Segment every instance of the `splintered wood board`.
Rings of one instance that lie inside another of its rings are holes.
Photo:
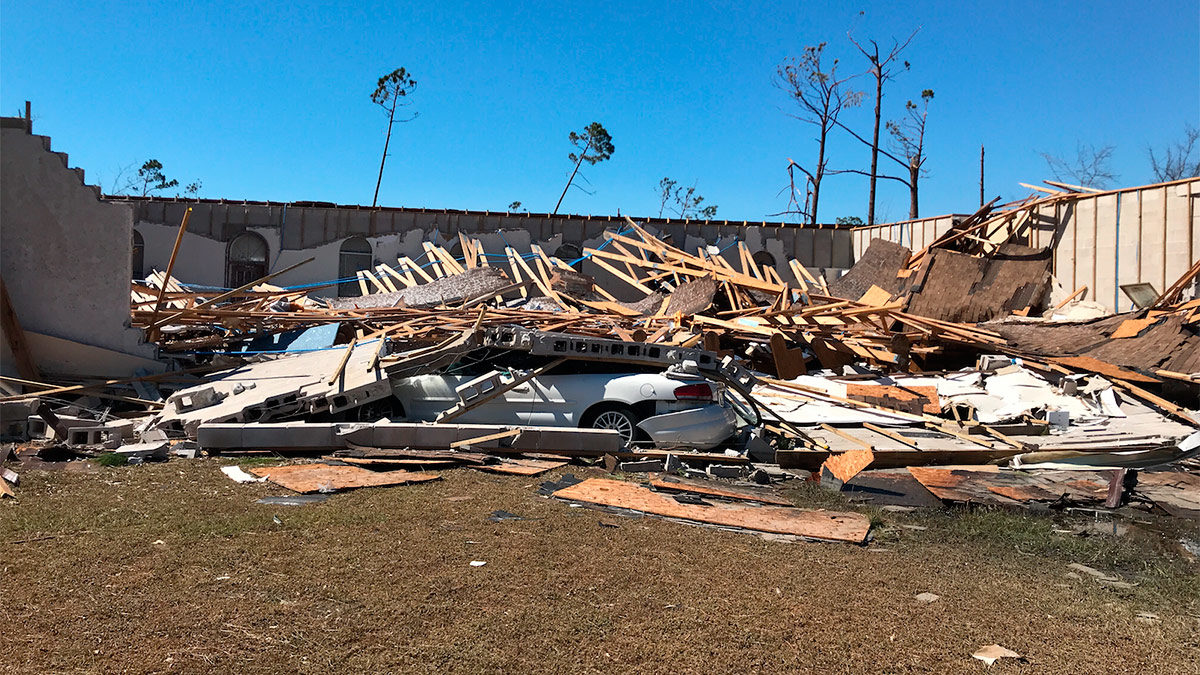
[[[405,458],[362,458],[329,456],[322,458],[327,460],[346,463],[351,465],[385,470],[408,467],[454,467],[462,463],[456,460],[439,458],[433,459]]]
[[[530,476],[535,476],[548,471],[566,466],[569,462],[563,461],[532,459],[511,459],[498,464],[473,466],[473,468],[488,472]]]
[[[871,526],[867,517],[856,513],[821,511],[809,511],[791,507],[715,503],[709,506],[679,503],[673,498],[633,483],[608,479],[593,478],[555,492],[553,496],[567,500],[627,509],[665,517],[771,533],[791,535],[814,539],[862,544],[865,540]]]
[[[676,478],[656,477],[648,483],[654,488],[692,493],[737,500],[752,501],[783,506],[793,506],[792,503],[764,489],[759,490],[747,488],[738,488],[704,484],[694,481],[686,481]]]
[[[848,482],[865,469],[874,461],[874,453],[868,449],[857,449],[830,455],[822,465],[822,470],[828,470],[833,477],[844,483]]]
[[[437,474],[405,471],[401,470],[381,472],[376,472],[353,466],[343,466],[319,464],[303,464],[275,467],[259,467],[251,469],[251,473],[263,477],[283,487],[303,494],[315,492],[325,489],[341,490],[354,488],[398,485],[436,480],[441,477]]]

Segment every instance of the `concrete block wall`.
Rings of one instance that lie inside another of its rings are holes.
[[[1055,250],[1052,272],[1068,293],[1083,286],[1088,288],[1086,298],[1116,312],[1130,311],[1135,306],[1120,290],[1121,285],[1144,282],[1161,292],[1177,280],[1200,256],[1200,177],[1178,181],[1088,194],[1036,208],[1032,216],[1033,226],[1029,244],[1038,247],[1052,246]],[[854,252],[856,259],[874,238],[881,238],[919,250],[949,229],[954,221],[966,215],[948,215],[896,223],[857,228],[852,232]]]
[[[571,243],[581,250],[601,246],[606,231],[619,232],[627,228],[624,218],[612,216],[590,217],[411,209],[373,209],[349,206],[177,200],[155,199],[121,200],[135,208],[135,229],[144,237],[144,271],[165,269],[179,224],[188,206],[194,208],[174,276],[187,283],[224,287],[226,248],[229,241],[244,231],[261,235],[269,247],[269,268],[276,271],[313,256],[316,260],[273,281],[284,286],[317,283],[338,278],[340,245],[349,237],[362,236],[370,243],[374,260],[392,265],[400,255],[423,261],[422,242],[430,241],[457,252],[459,231],[481,241],[492,265],[509,268],[503,256],[506,245],[526,254],[534,243],[553,256],[562,244]],[[788,259],[797,258],[811,271],[835,277],[852,265],[855,258],[849,229],[822,228],[812,229],[781,223],[636,219],[653,233],[690,252],[713,244],[723,251],[723,256],[737,268],[740,264],[736,242],[743,241],[752,254],[766,253],[783,279],[792,280]],[[637,300],[641,294],[588,260],[584,261],[581,269],[622,299]],[[328,287],[314,292],[331,296],[336,290]]]

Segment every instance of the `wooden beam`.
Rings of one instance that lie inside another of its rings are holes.
[[[0,276],[0,321],[9,346],[13,354],[18,372],[22,378],[30,380],[40,380],[41,376],[27,342],[25,333],[21,326],[2,278]]]
[[[157,322],[153,321],[153,314],[148,328],[153,329],[166,325],[176,319],[202,308],[209,307],[217,303],[234,296],[252,287],[284,274],[312,261],[316,258],[310,257],[307,259],[279,271],[271,273],[261,278],[243,285],[203,302],[199,303],[192,307],[181,311]]]
[[[494,440],[500,440],[517,436],[524,431],[520,428],[516,428],[500,432],[472,438],[455,441],[450,444],[450,449],[456,449]]]
[[[153,341],[156,334],[156,327],[155,320],[161,308],[167,289],[172,277],[173,268],[193,209],[188,207],[184,215],[175,240],[173,247],[153,311],[150,322],[149,339]]]

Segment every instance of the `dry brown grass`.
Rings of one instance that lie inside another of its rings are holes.
[[[228,459],[102,469],[99,473],[25,472],[19,503],[0,506],[0,543],[3,602],[0,620],[0,665],[14,671],[327,672],[331,671],[908,672],[972,672],[985,670],[969,653],[996,642],[1028,656],[1028,664],[999,663],[988,672],[1194,673],[1200,648],[1200,579],[1194,566],[1143,546],[1140,560],[1123,544],[1055,544],[1048,519],[980,514],[933,515],[907,521],[884,515],[879,541],[869,547],[767,541],[758,537],[658,520],[620,517],[539,497],[535,480],[452,470],[438,483],[356,491],[303,507],[264,506],[254,500],[286,491],[270,485],[236,485],[217,471]],[[1109,562],[1140,586],[1124,591],[1063,577],[1067,561]],[[536,519],[493,523],[486,517],[498,508]],[[912,596],[926,590],[943,596],[936,604],[919,604]],[[1159,614],[1155,623],[1134,620],[1143,611]],[[897,526],[900,522],[926,525],[924,532]],[[803,501],[826,498],[800,490]]]

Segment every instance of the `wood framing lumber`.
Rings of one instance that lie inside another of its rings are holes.
[[[27,380],[40,380],[41,376],[26,338],[25,332],[21,326],[2,277],[0,277],[0,323],[15,361],[18,373]]]
[[[160,288],[151,316],[150,324],[151,328],[150,334],[152,338],[156,335],[155,319],[162,307],[169,283],[172,277],[173,270],[192,211],[192,207],[187,207],[178,230],[176,239],[173,246],[164,275],[164,282]]]
[[[471,447],[481,443],[496,440],[501,440],[518,436],[524,431],[520,428],[515,428],[482,436],[459,440],[451,443],[449,448],[454,449],[464,447]]]
[[[149,328],[154,329],[166,325],[183,316],[195,313],[202,308],[206,308],[223,301],[257,285],[264,283],[269,280],[291,271],[303,265],[313,261],[316,257],[310,257],[282,270],[277,271],[224,293],[158,321],[154,321],[154,314],[152,314]]]
[[[337,366],[326,381],[326,385],[331,385],[340,379],[353,352],[358,343],[358,337],[354,337],[346,347],[342,356]]]

